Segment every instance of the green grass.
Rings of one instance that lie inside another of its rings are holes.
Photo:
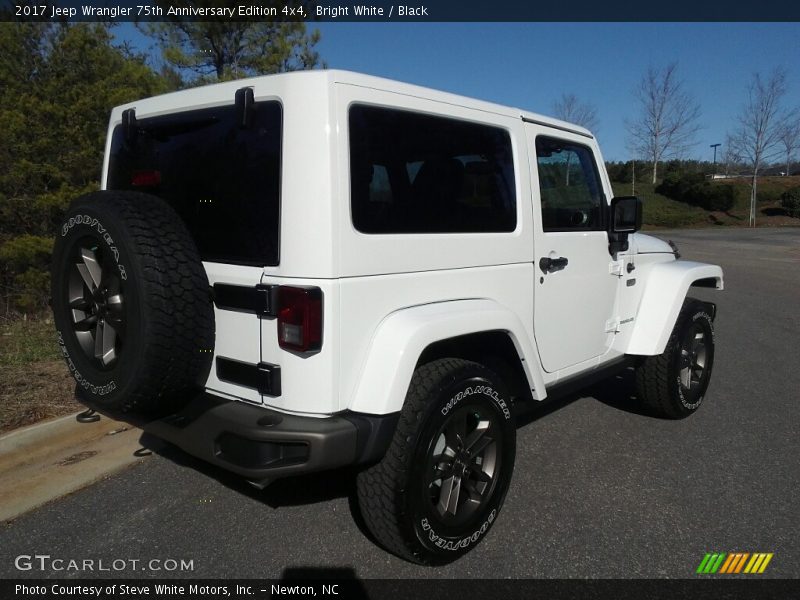
[[[41,318],[0,322],[0,433],[47,419],[76,412],[80,407],[74,396],[75,383],[59,351],[52,317],[42,316]]]
[[[643,208],[643,223],[645,229],[660,228],[674,228],[707,225],[711,224],[708,211],[698,207],[694,207],[684,203],[672,200],[654,191],[654,185],[647,183],[636,183],[635,194],[642,200]],[[613,189],[615,196],[631,195],[631,183],[613,183]]]
[[[743,178],[732,179],[715,181],[712,185],[729,185],[735,187],[735,203],[733,208],[726,212],[712,211],[673,200],[655,192],[653,184],[636,182],[635,193],[643,202],[643,229],[719,226],[746,226],[749,220],[750,180]],[[779,226],[800,226],[800,219],[795,219],[782,215],[778,207],[778,201],[781,194],[788,189],[800,185],[800,177],[759,177],[757,225],[762,226],[766,225]],[[632,195],[631,183],[613,183],[614,196]]]
[[[796,176],[788,177],[759,177],[758,184],[758,206],[766,206],[778,203],[782,193],[794,187],[800,186],[800,177]],[[749,213],[751,187],[749,179],[737,178],[738,179],[718,180],[714,185],[729,185],[735,188],[735,204],[732,213],[740,211]]]
[[[0,327],[0,365],[6,366],[15,365],[21,365],[34,362],[56,360],[60,358],[54,325],[51,318],[43,318],[38,319],[16,320],[5,323]]]

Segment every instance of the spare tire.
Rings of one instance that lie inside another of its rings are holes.
[[[53,255],[51,279],[52,304],[61,352],[77,383],[78,396],[88,405],[119,411],[160,412],[175,409],[187,398],[190,391],[205,384],[213,357],[214,315],[207,277],[195,244],[180,217],[166,202],[149,194],[121,191],[102,191],[84,195],[73,202],[58,230]]]

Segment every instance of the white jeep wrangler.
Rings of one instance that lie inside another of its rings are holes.
[[[152,415],[145,429],[194,455],[262,485],[275,478],[358,464],[357,489],[364,520],[379,543],[398,556],[421,563],[446,563],[475,547],[496,520],[511,479],[515,455],[515,404],[538,401],[635,366],[639,400],[658,416],[681,419],[699,408],[708,385],[714,357],[714,305],[685,297],[690,286],[722,288],[721,267],[679,260],[674,246],[640,233],[641,203],[634,197],[614,198],[596,140],[586,129],[524,111],[364,75],[335,71],[313,71],[262,77],[178,92],[117,107],[111,115],[100,191],[76,199],[57,234],[52,273],[53,309],[61,347],[84,404],[107,412]]]

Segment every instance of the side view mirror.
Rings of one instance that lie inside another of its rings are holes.
[[[639,198],[632,196],[613,197],[610,206],[609,234],[626,234],[633,233],[641,229],[642,221],[642,203]]]

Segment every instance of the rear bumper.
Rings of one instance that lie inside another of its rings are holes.
[[[146,424],[142,427],[146,432],[172,443],[192,455],[249,479],[260,481],[357,464],[365,464],[380,460],[391,441],[400,413],[378,416],[347,412],[324,418],[307,417],[282,413],[241,402],[228,400],[204,392],[196,397],[180,412]]]

